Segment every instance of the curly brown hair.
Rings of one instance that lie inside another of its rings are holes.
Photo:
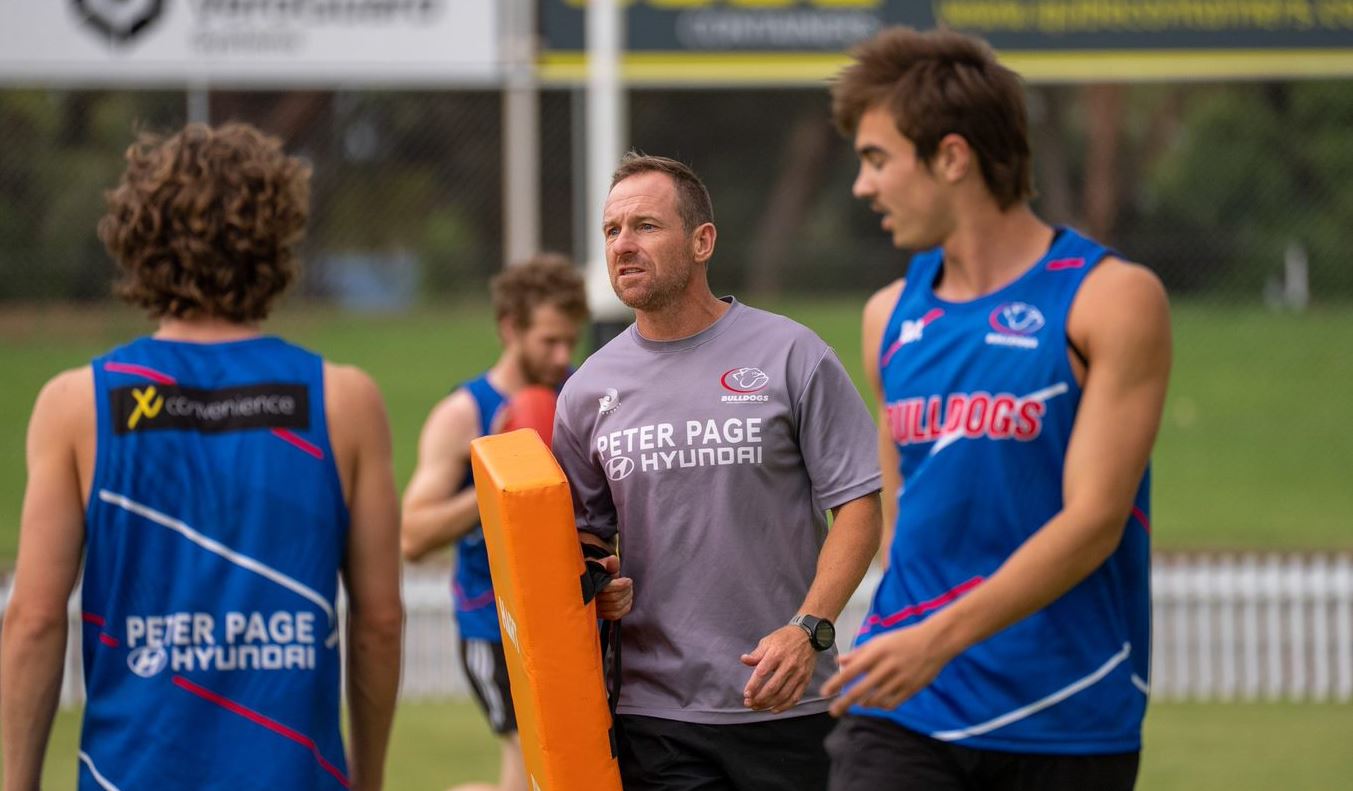
[[[215,128],[194,122],[170,137],[145,132],[126,150],[127,167],[118,185],[105,194],[107,211],[98,224],[98,236],[123,273],[114,290],[120,297],[147,310],[152,318],[214,318],[247,324],[267,317],[274,299],[294,281],[298,268],[296,248],[303,237],[309,211],[309,165],[284,153],[280,140],[243,123],[231,123]]]
[[[954,132],[964,138],[976,153],[985,184],[1003,210],[1033,196],[1030,149],[1023,89],[1017,74],[999,63],[989,44],[978,38],[943,28],[924,32],[901,26],[888,27],[851,50],[852,63],[837,76],[831,87],[833,117],[840,131],[853,137],[862,115],[876,105],[889,108],[899,132],[914,144],[919,161],[928,165],[944,136]]]
[[[538,254],[524,262],[510,266],[491,280],[490,287],[496,320],[509,318],[518,329],[526,329],[530,327],[536,307],[547,304],[556,307],[567,317],[582,324],[589,316],[583,277],[563,254],[545,252]]]

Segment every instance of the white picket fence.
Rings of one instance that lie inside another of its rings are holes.
[[[1353,554],[1289,554],[1159,555],[1153,563],[1154,630],[1151,693],[1155,700],[1253,701],[1258,700],[1353,701]],[[469,692],[457,658],[446,568],[409,567],[403,580],[407,617],[402,695],[404,699],[462,698]],[[62,705],[79,705],[83,691],[80,652],[80,613],[73,599]],[[838,621],[838,634],[854,635],[865,615],[879,573],[872,569]],[[0,584],[0,619],[8,598],[8,582]]]
[[[1153,565],[1153,638],[1152,689],[1157,700],[1234,700],[1353,701],[1353,556],[1345,554],[1227,555],[1206,556],[1160,556]]]

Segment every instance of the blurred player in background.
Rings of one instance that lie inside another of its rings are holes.
[[[818,689],[833,669],[834,621],[856,587],[879,546],[879,480],[869,413],[833,351],[810,330],[786,318],[712,295],[707,276],[717,237],[710,197],[701,179],[680,161],[631,154],[614,173],[604,215],[607,267],[615,294],[636,312],[636,322],[587,360],[561,391],[553,449],[570,482],[581,540],[613,552],[620,541],[620,576],[598,595],[598,612],[605,619],[623,618],[618,718],[619,763],[625,788],[649,790],[726,789],[778,791],[822,789],[828,778],[823,739],[834,725]],[[826,511],[836,517],[828,532]]]
[[[357,369],[335,365],[259,329],[276,299],[297,276],[295,253],[308,216],[309,168],[283,152],[279,141],[240,123],[213,129],[196,123],[169,137],[143,136],[129,150],[122,182],[110,192],[98,235],[123,270],[119,294],[160,321],[157,331],[52,379],[38,396],[29,428],[27,481],[15,582],[5,621],[0,699],[6,789],[37,788],[64,667],[67,602],[83,560],[82,619],[86,704],[79,756],[79,788],[380,789],[399,676],[402,617],[399,583],[398,514],[384,404],[372,379]],[[347,673],[351,750],[346,760],[340,730],[340,659],[336,593],[341,574],[349,602]]]
[[[848,714],[829,741],[833,789],[1129,789],[1135,782],[1149,679],[1149,456],[1159,423],[1172,355],[1165,291],[1154,274],[1067,228],[1051,227],[1031,212],[1030,154],[1022,86],[981,41],[952,32],[893,28],[861,45],[832,88],[835,121],[853,140],[861,165],[852,191],[879,213],[896,247],[916,251],[905,277],[878,292],[864,309],[864,364],[881,404],[880,435],[886,497],[896,519],[886,572],[854,651],[844,656],[826,692],[845,691],[832,710]]]
[[[558,388],[569,373],[572,357],[588,314],[582,277],[563,255],[542,254],[524,263],[512,266],[492,280],[491,289],[502,353],[491,369],[458,387],[433,408],[421,432],[417,465],[403,499],[402,542],[404,556],[413,562],[454,543],[457,553],[453,590],[462,665],[476,698],[503,746],[499,785],[461,785],[461,791],[499,788],[505,791],[527,791],[527,782],[510,691],[488,561],[469,464],[470,440],[501,430],[512,398],[532,387]],[[537,426],[546,434],[551,425]]]

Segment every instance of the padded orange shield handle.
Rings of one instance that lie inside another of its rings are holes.
[[[524,429],[475,439],[471,444],[471,460],[524,758],[534,791],[621,791],[618,764],[613,753],[612,720],[607,700],[594,603],[584,603],[581,580],[585,566],[575,528],[570,492],[563,472],[535,430]]]

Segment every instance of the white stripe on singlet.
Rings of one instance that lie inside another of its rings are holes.
[[[1094,672],[1051,694],[1040,700],[980,724],[962,729],[930,733],[931,737],[941,741],[952,742],[987,733],[1009,724],[1023,719],[1051,706],[1100,681],[1121,663],[1127,660],[1131,652],[1130,644],[1125,643],[1120,651],[1113,656]]]
[[[99,490],[99,500],[123,509],[180,534],[194,544],[238,566],[261,576],[315,603],[327,614],[332,631],[324,643],[331,649],[339,640],[337,615],[333,606],[318,592],[293,578],[259,561],[204,535],[183,522],[124,496],[107,490]]]
[[[117,787],[109,781],[98,771],[89,755],[83,751],[78,752],[79,760],[85,764],[95,781],[106,791],[120,791]]]

